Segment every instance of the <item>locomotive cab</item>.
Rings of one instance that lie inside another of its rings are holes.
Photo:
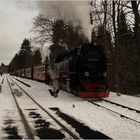
[[[106,70],[107,68],[106,64],[106,60],[102,47],[98,45],[89,44],[86,44],[82,45],[78,48],[76,48],[67,53],[59,55],[56,59],[55,62],[55,64],[59,72],[60,77],[59,79],[61,88],[62,88],[79,96],[85,98],[107,97],[108,96],[107,89],[108,89],[107,78]]]

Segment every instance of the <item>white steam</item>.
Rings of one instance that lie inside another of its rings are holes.
[[[74,26],[80,25],[82,27],[82,31],[81,31],[88,40],[91,41],[91,33],[92,31],[90,23],[90,15],[89,17],[90,9],[90,5],[88,0],[82,1],[74,1],[67,0],[63,1],[38,1],[38,5],[41,10],[42,13],[52,18],[59,18],[63,19],[67,22],[71,22],[73,25]]]

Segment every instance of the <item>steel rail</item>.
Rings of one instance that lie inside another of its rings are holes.
[[[15,96],[12,88],[9,81],[7,75],[6,78],[11,91],[12,96],[13,96],[15,102],[19,113],[25,128],[25,130],[29,139],[35,139],[35,135],[32,130],[32,129],[28,123],[28,121],[27,121],[25,116],[22,111],[22,110],[19,105]]]
[[[112,104],[114,104],[118,106],[120,106],[124,108],[126,108],[130,110],[135,111],[138,113],[140,113],[140,110],[135,109],[127,106],[122,105],[118,103],[113,102],[105,99],[102,99],[103,101],[108,102]]]
[[[122,117],[133,121],[137,123],[140,123],[140,121],[135,120],[122,114],[108,108],[103,106],[104,105],[100,105],[94,102],[84,98],[81,98],[99,107],[101,107],[114,113],[117,114]],[[116,105],[121,106],[124,108],[128,108],[130,110],[137,111],[135,112],[140,113],[140,111],[132,108],[130,108],[126,106],[121,105],[116,103]],[[110,102],[110,101],[104,99],[100,99],[102,100]],[[112,104],[115,104],[113,101]],[[14,80],[14,82],[15,82],[15,81]],[[28,93],[27,92],[27,94],[28,94]],[[29,94],[29,96],[30,96],[30,95]],[[32,98],[32,97],[31,96],[31,98]],[[46,113],[47,113],[47,112],[46,111]],[[49,113],[49,112],[48,111],[48,113]]]
[[[104,105],[99,105],[99,104],[94,102],[87,99],[81,98],[91,103],[92,104],[97,105],[95,106],[101,107],[114,113],[124,118],[128,119],[137,123],[140,123],[140,121],[135,120],[122,114],[108,108],[103,106]]]
[[[12,80],[24,93],[36,104],[46,113],[60,126],[73,138],[76,139],[80,139],[80,137],[75,134],[74,133],[70,131],[70,129],[65,126],[57,119],[50,113],[48,112],[50,111],[48,111],[43,107],[29,95],[20,85],[19,87],[19,83],[18,85],[10,76],[11,81]]]
[[[1,85],[4,83],[5,75],[4,76],[1,82]]]

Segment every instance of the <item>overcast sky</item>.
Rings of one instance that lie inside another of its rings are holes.
[[[16,53],[19,51],[21,45],[24,38],[29,38],[31,33],[30,32],[31,28],[32,29],[33,16],[34,17],[39,13],[38,8],[35,2],[26,0],[0,0],[0,63],[2,63],[9,64],[9,63],[15,54]]]
[[[75,21],[76,18],[76,22],[81,23],[81,26],[83,26],[83,32],[86,28],[85,32],[87,36],[87,28],[88,26],[86,21],[88,21],[85,15],[89,15],[87,10],[89,10],[89,7],[85,6],[85,2],[84,4],[83,1],[89,1],[87,0],[82,0],[81,4],[77,3],[77,7],[75,1],[76,0],[63,0],[66,1],[72,1],[68,3],[70,4],[65,5],[66,3],[59,2],[62,0],[51,0],[48,2],[49,0],[0,0],[0,63],[9,64],[11,60],[14,56],[19,50],[24,39],[27,38],[31,39],[31,30],[33,26],[33,18],[38,15],[39,11],[40,12],[46,13],[54,15],[52,13],[56,14],[58,16],[56,7],[53,11],[54,5],[54,1],[57,6],[59,11],[61,8],[61,12],[63,12],[65,18],[67,17],[68,21],[69,20]],[[82,12],[86,13],[88,14],[81,14]],[[56,1],[60,1],[58,2],[56,4]],[[74,17],[72,16],[75,15]]]

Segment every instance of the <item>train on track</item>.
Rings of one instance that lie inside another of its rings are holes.
[[[109,96],[109,86],[107,76],[107,67],[106,58],[103,52],[102,46],[98,45],[90,44],[84,44],[79,47],[72,50],[66,53],[61,54],[55,59],[54,64],[59,72],[59,85],[61,89],[65,90],[83,98],[104,98]],[[19,70],[14,73],[15,75],[31,79],[43,81],[47,83],[48,84],[52,83],[48,70],[49,66],[49,64],[45,64],[47,65],[36,66],[31,68],[23,69]]]

